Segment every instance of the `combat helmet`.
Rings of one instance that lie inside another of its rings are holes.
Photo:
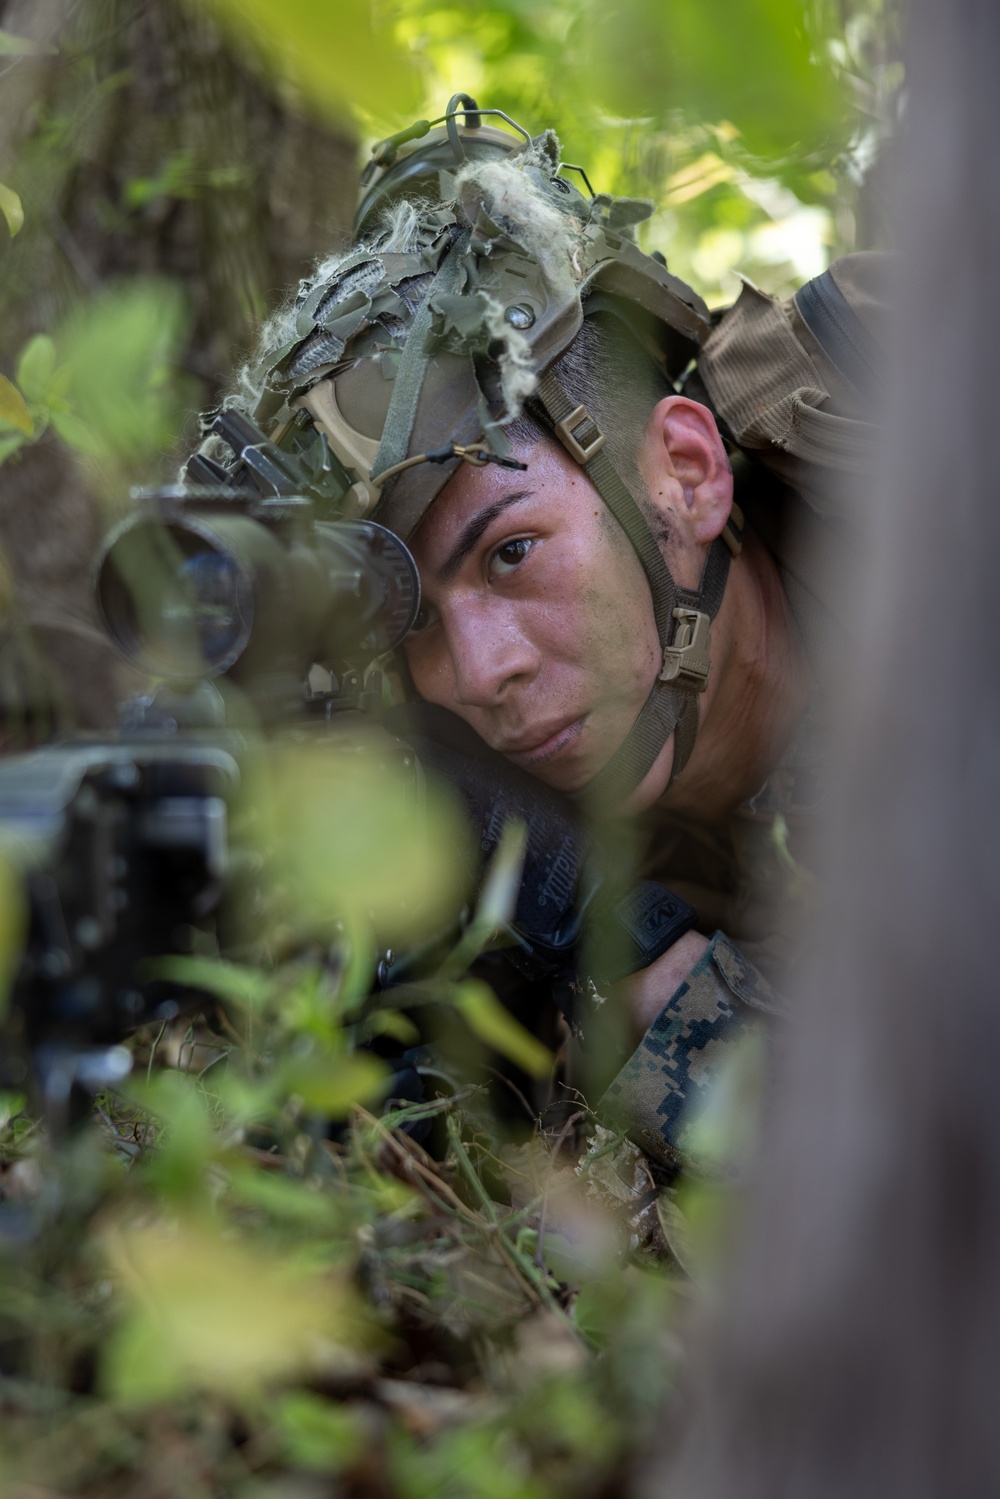
[[[311,420],[328,452],[327,470],[341,475],[340,515],[373,519],[407,541],[461,462],[512,464],[503,428],[526,407],[586,472],[627,535],[649,579],[664,667],[627,739],[586,790],[617,804],[639,784],[675,729],[675,776],[691,752],[698,725],[697,697],[709,675],[709,624],[721,602],[731,556],[740,548],[735,522],[712,545],[698,590],[677,587],[646,519],[606,452],[606,436],[573,390],[565,388],[555,367],[589,315],[608,312],[625,322],[671,382],[687,368],[711,330],[708,310],[698,295],[634,242],[634,226],[651,212],[651,203],[595,193],[568,180],[555,134],[512,134],[482,121],[500,115],[459,94],[439,122],[422,122],[377,145],[363,180],[356,239],[351,249],[321,264],[307,280],[254,376],[255,419],[275,436]]]

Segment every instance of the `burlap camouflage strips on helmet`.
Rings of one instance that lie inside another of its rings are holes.
[[[378,445],[377,460],[367,472],[358,472],[356,442],[350,454],[338,451],[338,430],[325,430],[332,450],[359,475],[355,499],[369,510],[377,498],[379,519],[403,536],[410,534],[459,461],[397,473],[379,489],[379,474],[415,454],[485,438],[503,452],[500,423],[514,419],[544,370],[565,351],[583,322],[585,297],[598,289],[642,306],[662,330],[662,356],[668,369],[678,374],[709,331],[707,311],[695,293],[632,243],[633,229],[651,210],[644,200],[585,197],[559,174],[557,143],[547,138],[514,158],[441,174],[441,204],[405,206],[395,223],[303,283],[294,310],[294,335],[269,352],[252,377],[260,396],[254,415],[263,426],[305,404],[322,432],[330,400],[312,401],[309,393],[324,379],[336,383],[336,404],[348,428]],[[415,360],[403,357],[417,324],[421,367],[412,399],[392,399],[401,367],[411,373]],[[383,379],[363,378],[361,365],[375,362]]]

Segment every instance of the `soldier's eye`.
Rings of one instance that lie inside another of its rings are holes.
[[[528,538],[517,538],[505,542],[494,551],[491,558],[491,571],[494,575],[504,576],[508,574],[521,563],[528,554],[533,544],[532,540]]]

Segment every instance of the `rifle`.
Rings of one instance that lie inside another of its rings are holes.
[[[137,493],[135,510],[106,540],[96,568],[96,604],[106,629],[124,656],[162,680],[157,688],[124,704],[120,737],[55,745],[0,761],[0,839],[19,853],[29,910],[28,935],[0,1048],[0,1087],[36,1079],[51,1130],[58,1130],[89,1109],[88,1095],[122,1081],[132,1061],[121,1039],[141,1023],[172,1018],[183,1005],[204,1001],[177,984],[143,977],[143,959],[183,955],[192,929],[226,953],[225,899],[230,883],[229,809],[250,735],[280,730],[354,740],[386,697],[379,661],[399,645],[419,611],[419,573],[403,541],[374,522],[348,517],[354,477],[338,463],[303,411],[271,442],[240,413],[222,410],[212,424],[233,455],[228,468],[200,454],[186,464],[187,485]],[[402,765],[419,800],[426,771],[458,790],[482,855],[492,854],[511,820],[524,824],[524,861],[509,919],[493,923],[507,950],[494,956],[517,990],[538,983],[577,1027],[582,924],[596,921],[606,936],[600,986],[652,961],[696,919],[685,903],[652,882],[635,882],[626,857],[592,838],[577,808],[497,755],[452,714],[428,704],[410,704],[386,714],[382,753]],[[429,973],[463,920],[456,910],[454,928],[414,954],[380,954],[378,980],[385,988]]]
[[[400,643],[419,608],[419,578],[412,558],[401,540],[371,521],[336,519],[353,478],[330,455],[324,441],[305,441],[307,420],[292,423],[279,447],[237,412],[218,412],[213,428],[233,452],[228,469],[198,455],[187,463],[187,485],[138,492],[134,511],[105,540],[95,573],[98,610],[108,634],[128,659],[161,679],[160,686],[125,703],[118,736],[58,743],[0,760],[0,840],[21,874],[27,912],[25,941],[0,1042],[0,1087],[36,1086],[51,1130],[59,1132],[89,1108],[89,1096],[124,1080],[132,1061],[121,1040],[140,1024],[171,1019],[193,998],[177,984],[142,977],[143,959],[187,952],[192,928],[224,951],[224,901],[230,881],[229,812],[252,724],[265,729],[317,725],[332,735],[349,735],[382,698],[382,674],[371,664]]]

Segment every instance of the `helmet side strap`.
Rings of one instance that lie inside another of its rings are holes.
[[[677,587],[650,526],[605,451],[606,439],[586,409],[572,399],[552,371],[541,374],[534,398],[555,436],[590,477],[609,510],[622,527],[642,565],[650,585],[656,625],[664,659],[663,670],[623,744],[584,790],[588,798],[596,794],[618,803],[641,783],[657,758],[670,734],[676,732],[671,784],[690,756],[698,730],[698,696],[707,684],[709,672],[709,624],[720,608],[734,544],[723,536],[712,542],[697,592]]]
[[[457,237],[440,267],[430,290],[410,328],[395,379],[382,437],[371,471],[371,480],[376,482],[387,469],[399,469],[407,458],[421,392],[429,363],[428,341],[434,317],[432,303],[436,295],[453,293],[458,290],[462,266],[462,256],[470,237],[467,231]]]

